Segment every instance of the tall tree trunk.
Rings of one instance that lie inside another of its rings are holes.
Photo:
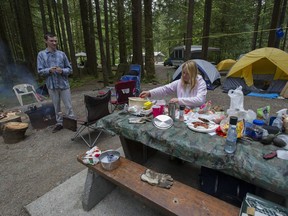
[[[125,28],[126,30],[124,19],[124,0],[117,0],[117,9],[118,27],[118,32],[119,50],[120,64],[127,64],[127,52],[126,45]]]
[[[132,0],[132,33],[133,43],[132,41],[133,47],[133,54],[132,63],[141,65],[141,70],[142,68],[141,74],[142,72],[141,77],[145,77],[145,73],[143,73],[143,63],[142,44],[142,35],[141,37],[142,29],[142,1],[140,0]]]
[[[63,42],[61,33],[59,23],[60,23],[58,15],[57,6],[56,4],[58,4],[54,1],[52,1],[52,10],[53,8],[54,19],[56,22],[55,21],[56,27],[58,40],[60,47],[61,50],[64,50],[63,45],[64,42]],[[68,57],[70,57],[69,54],[70,53],[67,53]]]
[[[204,18],[203,31],[202,48],[202,58],[205,60],[209,59],[208,58],[208,52],[209,38],[210,26],[211,18],[212,4],[212,0],[205,0]]]
[[[286,27],[283,41],[282,50],[286,50],[286,43],[288,31],[288,22],[287,20]]]
[[[91,35],[93,33],[92,37],[94,38],[94,33],[93,31],[91,34],[91,30],[89,25],[89,21],[88,12],[87,14],[88,9],[87,0],[79,0],[80,9],[82,25],[84,40],[85,47],[87,56],[87,63],[86,68],[88,72],[88,74],[94,74],[96,78],[97,76],[98,78],[97,63],[97,62],[95,58],[93,58],[93,54],[92,52],[96,53],[95,42],[90,40],[90,33]]]
[[[149,80],[154,80],[155,78],[155,68],[154,55],[153,36],[153,31],[152,12],[152,0],[145,0],[144,3],[144,10],[145,30],[145,61],[146,79]]]
[[[91,0],[88,0],[88,10],[89,30],[90,34],[89,35],[89,45],[90,43],[89,50],[89,55],[92,57],[89,59],[92,59],[93,66],[92,70],[96,72],[96,77],[98,77],[98,67],[97,69],[98,63],[97,65],[98,59],[96,53],[96,38],[94,22],[94,14],[93,10],[94,8]]]
[[[51,32],[55,33],[56,32],[54,27],[54,23],[53,19],[54,21],[51,9],[51,2],[50,0],[46,0],[47,4],[48,15],[49,17],[50,31]]]
[[[28,0],[16,0],[15,3],[16,14],[17,18],[19,31],[22,45],[23,46],[23,50],[25,62],[24,61],[25,66],[29,69],[31,73],[37,76],[36,65],[35,65],[37,53],[36,48],[34,31],[31,17],[30,6]],[[29,32],[29,34],[26,33]]]
[[[194,6],[194,0],[189,0],[188,10],[187,15],[187,22],[186,31],[185,46],[185,50],[184,57],[185,61],[186,61],[191,58],[191,48],[192,42],[193,24]]]
[[[256,48],[257,41],[258,31],[259,26],[260,16],[262,5],[262,0],[257,0],[258,4],[257,5],[257,9],[255,15],[254,31],[251,45],[251,50],[255,50]]]
[[[114,20],[112,14],[113,14],[112,11],[112,2],[113,1],[109,0],[109,13],[110,21],[109,25],[110,25],[111,38],[110,42],[111,46],[112,64],[112,66],[115,66],[116,62],[115,61],[115,46],[114,31],[115,31],[114,28],[114,24],[113,26]]]
[[[7,68],[7,66],[13,63],[13,59],[9,43],[7,32],[8,32],[7,25],[5,25],[5,17],[3,9],[0,6],[0,72],[3,82],[3,83],[7,88],[11,89],[13,85],[13,83],[9,76]]]
[[[98,35],[100,50],[101,58],[102,70],[103,76],[104,86],[108,86],[109,84],[107,69],[106,56],[105,57],[104,44],[102,32],[101,18],[100,13],[100,9],[99,0],[93,0],[95,1],[96,13],[97,27]]]
[[[283,0],[283,3],[281,9],[281,13],[279,18],[278,27],[282,27],[282,26],[284,22],[286,11],[287,4],[287,0]],[[282,39],[277,37],[276,36],[275,47],[279,48],[280,43],[280,39]]]
[[[66,30],[63,18],[64,14],[62,13],[60,13],[59,16],[59,20],[61,27],[61,32],[63,40],[63,48],[65,53],[69,54],[69,58],[71,58],[72,57],[68,48],[67,43],[68,42],[67,39],[66,33],[65,29]],[[61,11],[61,6],[59,3],[58,6],[58,11]],[[63,8],[63,4],[62,3],[62,8]]]
[[[38,0],[39,8],[40,8],[41,18],[42,23],[43,35],[47,32],[48,32],[46,18],[45,13],[43,0]]]
[[[111,66],[111,60],[110,49],[110,45],[109,28],[108,12],[107,5],[107,0],[105,0],[103,1],[104,7],[103,6],[104,11],[104,15],[105,31],[105,36],[106,52],[106,57],[107,61],[106,62],[107,66],[107,70],[108,76],[112,78],[113,76]],[[110,29],[110,33],[111,31],[113,29]]]
[[[68,7],[67,0],[63,0],[63,11],[65,19],[67,33],[69,46],[70,50],[70,60],[72,63],[72,67],[73,73],[76,73],[79,77],[80,75],[79,71],[78,69],[76,60],[75,55],[75,51],[73,41],[72,33],[70,23],[70,18],[69,11]]]
[[[274,4],[273,11],[271,18],[270,29],[268,41],[268,47],[275,47],[276,35],[276,30],[279,18],[280,11],[280,7],[279,0],[274,0]]]
[[[259,47],[262,47],[263,37],[263,32],[265,23],[263,18],[262,20],[261,29],[259,40]],[[263,14],[267,13],[266,12],[266,4],[265,2],[263,10]]]

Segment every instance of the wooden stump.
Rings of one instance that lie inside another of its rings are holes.
[[[8,144],[13,144],[18,142],[24,139],[25,137],[25,133],[28,127],[28,123],[18,122],[9,122],[5,124],[3,130],[3,138],[5,143]]]
[[[3,131],[3,129],[6,123],[11,122],[21,122],[21,117],[16,115],[10,115],[12,116],[8,116],[2,119],[0,119],[0,135],[2,135]]]

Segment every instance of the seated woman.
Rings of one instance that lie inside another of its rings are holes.
[[[152,89],[153,90],[145,91],[141,92],[140,97],[143,98],[149,97],[154,98],[162,98],[170,94],[176,93],[178,98],[172,98],[169,103],[177,103],[180,105],[184,105],[190,108],[198,107],[202,105],[206,102],[207,87],[205,81],[199,73],[196,63],[192,60],[188,60],[183,64],[182,69],[182,74],[181,79],[172,82],[166,85]]]

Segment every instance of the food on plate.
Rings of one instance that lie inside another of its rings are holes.
[[[197,122],[192,122],[192,123],[194,127],[195,128],[199,127],[203,127],[207,129],[209,128],[209,124],[208,124],[204,122],[196,121]]]
[[[198,117],[198,119],[206,123],[209,123],[210,121],[204,118],[200,117]]]
[[[146,103],[145,101],[143,108],[146,110],[148,110],[152,107],[153,103],[149,101],[147,101]]]

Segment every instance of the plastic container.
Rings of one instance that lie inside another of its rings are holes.
[[[238,118],[235,116],[231,116],[230,119],[229,123],[229,127],[226,140],[225,146],[224,148],[225,152],[229,153],[230,154],[235,152],[236,151],[237,135],[236,124],[237,126]]]
[[[252,139],[256,141],[258,141],[262,140],[263,133],[263,129],[264,121],[262,120],[256,119],[254,120],[253,121],[253,126]]]

